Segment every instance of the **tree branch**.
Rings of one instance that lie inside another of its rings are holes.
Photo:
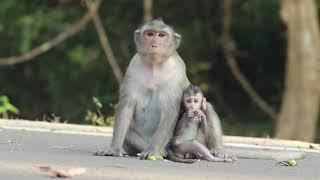
[[[89,23],[91,19],[91,15],[87,12],[81,19],[74,23],[65,31],[59,34],[55,37],[53,39],[49,40],[46,42],[19,56],[13,56],[4,58],[0,58],[0,65],[13,65],[25,62],[31,60],[36,57],[48,51],[66,40],[80,31]],[[98,7],[97,5],[96,7],[94,7],[93,11],[97,11]]]
[[[236,60],[231,51],[234,49],[230,49],[231,38],[230,31],[230,24],[232,16],[232,12],[231,10],[232,4],[232,0],[224,0],[223,3],[224,14],[223,15],[223,25],[222,40],[224,56],[225,56],[228,66],[229,66],[232,73],[239,82],[240,84],[244,90],[258,106],[272,118],[276,120],[277,118],[277,114],[273,108],[257,93],[249,82],[241,71]]]
[[[92,16],[95,27],[98,34],[101,45],[103,48],[104,52],[107,57],[107,60],[111,67],[116,78],[118,83],[120,84],[123,78],[123,75],[119,66],[114,56],[114,54],[111,48],[107,35],[100,18],[97,11],[95,11],[95,7],[94,9],[95,4],[100,4],[101,2],[101,0],[96,0],[96,2],[91,2],[91,0],[87,0],[85,1],[90,14]]]

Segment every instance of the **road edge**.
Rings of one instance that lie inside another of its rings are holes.
[[[69,124],[65,123],[60,123],[40,121],[34,121],[18,119],[0,119],[0,129],[8,129],[21,130],[32,131],[51,132],[56,133],[79,134],[87,135],[104,136],[112,136],[113,128],[109,127],[101,127],[90,125]],[[225,146],[238,147],[254,148],[263,149],[280,149],[302,151],[309,152],[320,153],[320,144],[318,144],[307,142],[288,140],[277,139],[254,137],[232,136],[223,136],[223,141]]]

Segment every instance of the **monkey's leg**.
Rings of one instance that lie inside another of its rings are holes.
[[[174,150],[169,148],[168,150],[168,154],[167,158],[171,160],[176,162],[189,163],[193,163],[199,161],[201,160],[199,159],[189,159],[185,158],[184,154],[177,153],[173,151]]]
[[[187,141],[179,144],[177,147],[179,151],[179,152],[184,153],[190,153],[190,152],[194,154],[200,154],[203,158],[204,159],[211,162],[225,162],[225,159],[218,158],[213,156],[212,155],[208,149],[202,144],[195,140],[191,140],[193,141]]]
[[[141,152],[148,147],[148,143],[136,132],[132,130],[129,130],[127,133],[123,146],[124,150],[128,153],[128,155],[132,156],[136,156],[137,154]]]
[[[146,149],[141,153],[142,159],[146,159],[151,155],[153,155],[157,157],[160,156],[166,156],[167,153],[165,148],[172,134],[173,130],[174,129],[177,116],[178,113],[174,113],[172,112],[167,114],[169,114],[169,116],[166,115],[162,118],[161,119],[160,123],[155,133],[152,138],[150,143]]]

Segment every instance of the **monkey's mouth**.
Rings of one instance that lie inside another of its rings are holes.
[[[158,51],[158,46],[154,45],[152,45],[151,48],[151,53],[157,53]]]
[[[149,52],[149,54],[162,54],[156,49],[151,49]]]

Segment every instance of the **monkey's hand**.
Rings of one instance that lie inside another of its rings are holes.
[[[94,153],[95,156],[123,156],[122,152],[121,154],[121,149],[111,147],[107,150],[105,151],[99,151]]]
[[[195,114],[193,110],[189,110],[187,113],[187,117],[192,118],[193,118]]]
[[[198,109],[191,111],[192,113],[192,115],[189,115],[188,113],[188,117],[193,119],[195,121],[201,121],[201,119],[205,118],[205,115],[202,110]]]
[[[196,111],[195,117],[199,119],[200,121],[201,118],[205,118],[206,116],[203,112],[203,111],[199,109],[197,110]]]

